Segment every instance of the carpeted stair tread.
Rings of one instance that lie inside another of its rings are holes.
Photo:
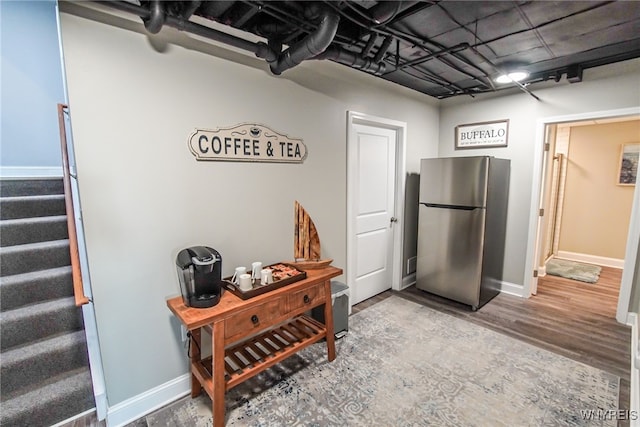
[[[54,216],[50,216],[30,218],[9,219],[0,221],[0,245],[1,247],[46,241],[60,240],[68,238],[67,219],[66,215],[58,215]]]
[[[4,352],[16,346],[30,343],[39,339],[44,339],[50,336],[66,332],[71,332],[83,329],[82,310],[76,306],[74,297],[67,297],[54,300],[33,304],[0,313],[0,327],[2,331],[0,338],[0,350]]]
[[[5,220],[10,219],[48,216],[65,215],[66,211],[64,195],[43,195],[41,196],[28,196],[2,197],[0,200],[0,219]]]
[[[35,195],[64,194],[64,186],[62,178],[57,178],[35,179],[4,179],[0,180],[0,197],[6,197],[24,196]]]
[[[4,277],[0,277],[0,311],[10,310],[27,305],[53,299],[73,296],[72,277],[72,270],[71,266],[64,266],[45,270],[40,270],[27,273],[12,275]]]
[[[47,242],[41,242],[5,247],[0,247],[0,256],[3,260],[0,266],[0,276],[6,276],[31,272],[39,270],[48,269],[70,265],[69,240],[65,239]]]
[[[49,179],[0,179],[0,421],[0,426],[50,426],[95,407],[82,314],[82,309],[75,306],[63,182],[61,178]]]
[[[93,393],[90,372],[86,369],[76,369],[56,378],[51,382],[2,402],[2,411],[0,411],[0,426],[22,426],[39,427],[50,426],[86,411],[94,408]]]
[[[0,398],[3,401],[26,387],[42,382],[68,371],[77,369],[83,366],[88,369],[88,359],[87,355],[85,334],[83,330],[65,334],[39,341],[23,346],[17,347],[2,353],[0,363],[0,387],[2,391]]]

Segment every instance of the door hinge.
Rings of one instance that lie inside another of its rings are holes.
[[[548,142],[544,144],[544,151],[546,152],[550,151],[550,142],[549,144]]]
[[[543,208],[539,210],[539,216],[542,217],[544,216],[544,208]]]
[[[534,270],[533,273],[533,277],[536,278],[538,277],[538,270]]]

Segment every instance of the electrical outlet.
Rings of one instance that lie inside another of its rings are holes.
[[[181,333],[181,338],[182,342],[186,342],[188,338],[187,333],[187,331],[184,325],[180,325]]]

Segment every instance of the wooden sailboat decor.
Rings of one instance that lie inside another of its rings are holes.
[[[298,201],[294,201],[294,254],[295,261],[291,263],[302,270],[307,269],[321,268],[330,264],[334,260],[330,259],[320,259],[321,251],[319,236],[315,225],[306,211]]]

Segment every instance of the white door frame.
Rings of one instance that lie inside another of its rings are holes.
[[[392,286],[392,290],[400,290],[402,286],[402,268],[404,217],[404,197],[406,177],[406,144],[407,124],[404,122],[370,115],[352,111],[348,111],[347,124],[347,216],[346,220],[347,228],[347,261],[346,272],[347,284],[350,288],[355,282],[356,265],[355,242],[355,204],[356,184],[355,177],[353,172],[357,165],[357,145],[354,139],[355,133],[353,129],[353,124],[360,124],[391,129],[395,130],[397,135],[396,148],[396,175],[395,182],[394,215],[398,220],[393,226]]]
[[[538,212],[542,188],[542,164],[544,151],[545,133],[546,126],[549,124],[638,115],[640,114],[640,106],[621,109],[550,117],[538,119],[536,129],[536,134],[534,146],[534,157],[530,215],[524,283],[524,297],[530,297],[532,293],[534,263],[538,258],[538,246],[536,240],[538,224]],[[622,276],[616,316],[618,322],[629,324],[628,309],[630,300],[636,261],[638,254],[638,246],[640,242],[640,185],[636,185],[635,188],[624,262],[624,268]]]

